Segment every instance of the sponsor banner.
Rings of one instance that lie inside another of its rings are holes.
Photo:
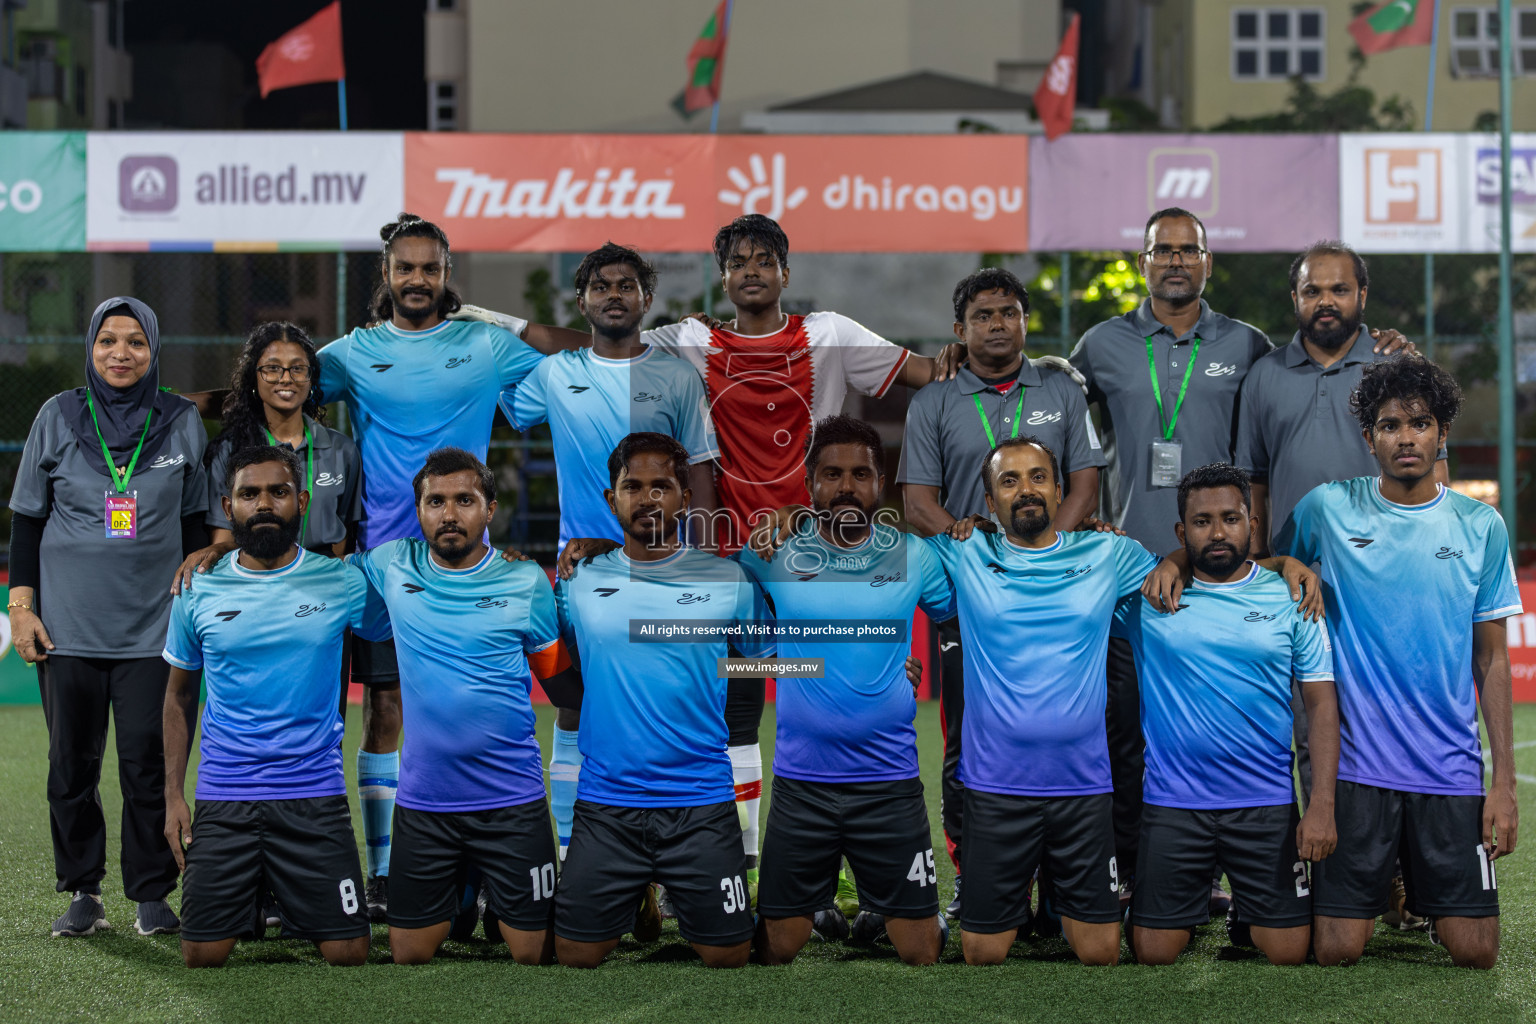
[[[708,249],[714,230],[708,202],[715,138],[701,135],[483,135],[450,133],[413,133],[406,136],[406,208],[442,226],[456,251],[587,251],[612,241],[654,251],[698,251]]]
[[[351,247],[372,248],[379,244],[378,230],[403,208],[403,136],[391,133],[112,133],[89,133],[87,247],[94,250],[254,250]]]
[[[1030,150],[1030,250],[1132,250],[1141,248],[1147,217],[1159,209],[1182,206],[1202,219],[1211,247],[1218,252],[1296,251],[1319,239],[1335,236],[1338,229],[1337,135],[1075,134],[1050,142],[1035,137]]]
[[[86,245],[86,135],[78,132],[31,132],[5,131],[0,146],[0,251],[81,251]]]
[[[457,250],[585,251],[610,239],[653,252],[706,251],[718,226],[748,211],[781,219],[796,251],[1021,251],[1027,242],[1027,140],[1014,136],[849,137],[657,135],[476,135],[425,133],[406,136],[406,206],[444,226]]]
[[[1507,635],[1511,664],[1513,695],[1516,702],[1536,702],[1536,575],[1522,574],[1518,581],[1524,613],[1507,619]]]
[[[1399,134],[1352,134],[1339,137],[1341,233],[1344,240],[1367,252],[1494,253],[1500,249],[1500,151],[1496,135],[1403,133]],[[1517,252],[1536,252],[1536,134],[1516,134],[1512,140],[1511,179],[1512,205],[1512,249]]]

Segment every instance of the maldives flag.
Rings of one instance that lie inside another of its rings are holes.
[[[731,0],[721,0],[688,54],[688,79],[683,91],[674,103],[685,116],[713,105],[718,101],[728,36]]]
[[[1436,7],[1435,0],[1391,0],[1364,13],[1349,24],[1348,29],[1362,52],[1369,55],[1402,47],[1430,45],[1432,37]]]
[[[269,44],[256,60],[261,95],[264,99],[273,90],[307,84],[340,80],[345,78],[342,43],[341,0],[335,0],[312,17]]]
[[[1074,115],[1079,42],[1079,15],[1074,12],[1066,33],[1033,98],[1036,119],[1043,123],[1047,140],[1053,140],[1071,129]]]

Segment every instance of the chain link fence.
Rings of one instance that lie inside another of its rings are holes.
[[[163,384],[183,392],[223,387],[248,329],[263,320],[286,319],[301,324],[320,346],[363,320],[377,270],[377,253],[350,253],[343,275],[334,252],[274,252],[270,253],[136,253],[0,254],[0,502],[8,497],[24,441],[36,411],[49,396],[83,383],[83,336],[97,301],[112,294],[130,294],[145,300],[161,317]],[[1366,319],[1371,327],[1396,329],[1458,375],[1468,399],[1452,438],[1452,476],[1463,481],[1497,478],[1497,259],[1493,256],[1439,256],[1434,263],[1434,322],[1425,319],[1425,259],[1420,256],[1373,256]],[[1132,308],[1143,298],[1141,281],[1125,253],[1035,253],[1037,273],[1027,281],[1031,295],[1029,352],[1066,354],[1085,328]],[[558,496],[547,426],[521,436],[497,418],[490,456],[502,492],[492,537],[546,561],[553,557],[558,525]],[[1215,309],[1253,324],[1283,345],[1295,330],[1287,297],[1290,254],[1218,254],[1205,295]],[[1536,468],[1536,312],[1517,314],[1520,446],[1517,470],[1521,498],[1522,538],[1536,536],[1532,475]],[[545,271],[534,271],[522,297],[478,297],[482,305],[528,303],[527,313],[544,304],[563,322],[575,314],[562,288]],[[907,396],[898,389],[885,399],[860,401],[855,411],[881,426],[886,437],[899,437]],[[1536,311],[1536,256],[1515,261],[1515,309]],[[937,323],[932,337],[902,339],[902,343],[929,355],[950,339],[947,323]],[[0,548],[9,538],[9,511],[0,512]],[[888,479],[894,482],[896,452],[892,451]]]

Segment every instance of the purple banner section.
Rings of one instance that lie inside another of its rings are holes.
[[[1336,135],[1070,134],[1051,143],[1039,136],[1030,141],[1030,250],[1133,250],[1140,249],[1146,220],[1153,211],[1169,207],[1187,208],[1205,223],[1211,248],[1219,252],[1294,251],[1339,232],[1339,177]]]

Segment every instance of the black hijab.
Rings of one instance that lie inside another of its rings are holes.
[[[63,393],[57,398],[61,413],[75,435],[88,462],[110,477],[111,473],[102,457],[101,445],[87,403],[87,388],[91,393],[101,437],[105,442],[116,466],[125,466],[138,445],[147,418],[151,419],[140,457],[141,468],[160,451],[177,420],[195,407],[187,400],[159,389],[158,361],[160,345],[157,317],[149,307],[135,298],[118,296],[102,302],[93,313],[87,337],[86,387]],[[137,321],[145,333],[152,354],[146,373],[128,388],[115,388],[97,373],[92,356],[95,340],[106,318],[116,315],[128,316]]]

